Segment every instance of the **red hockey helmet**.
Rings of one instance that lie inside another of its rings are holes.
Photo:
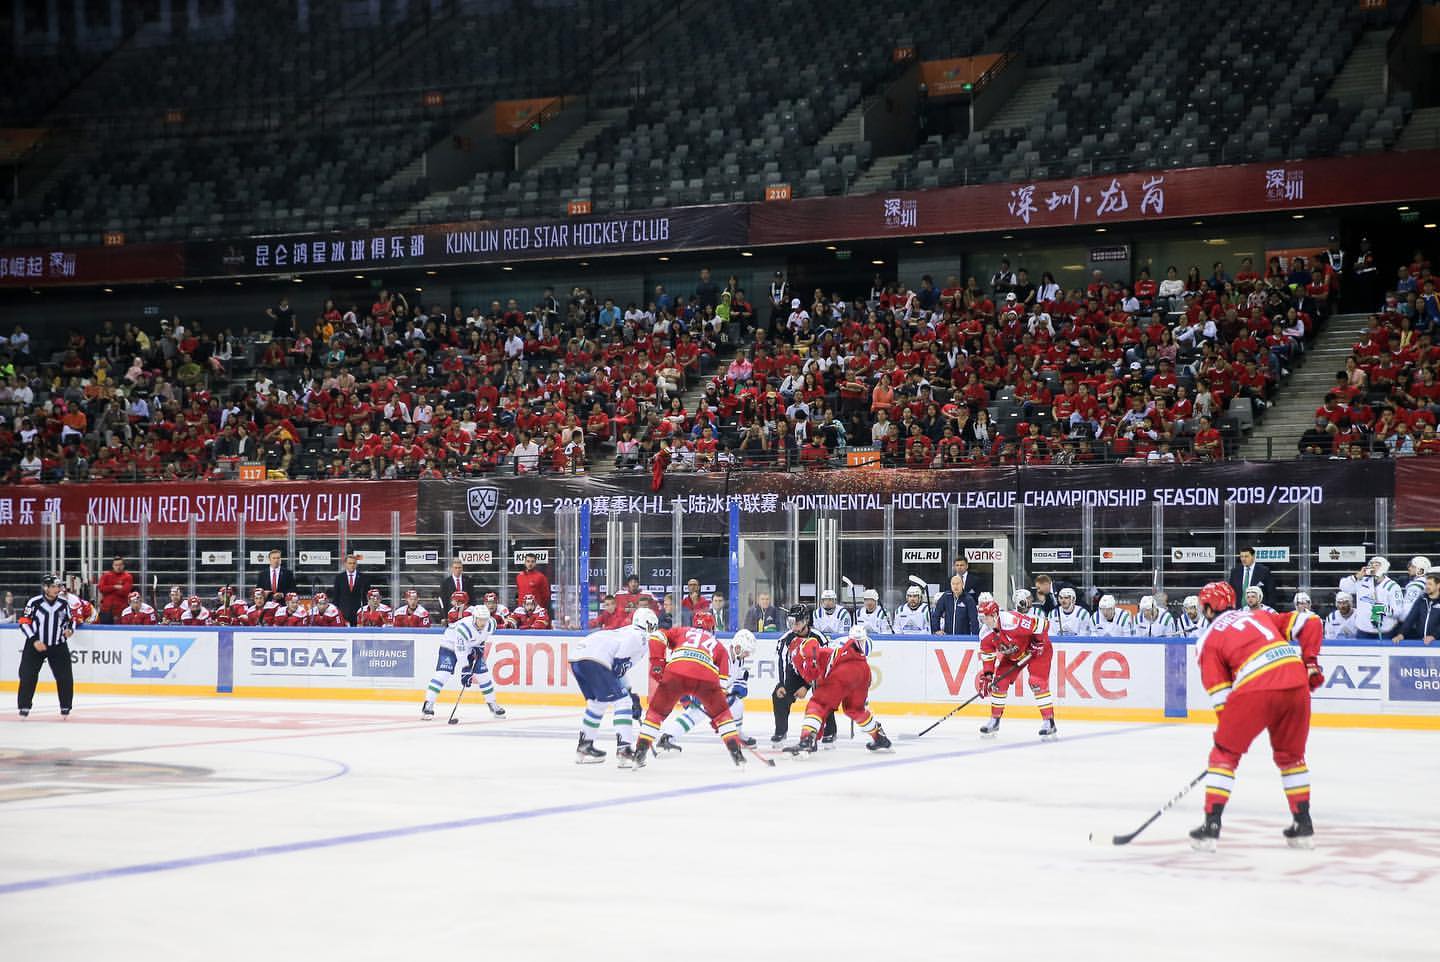
[[[992,598],[980,602],[978,606],[978,611],[980,615],[991,617],[998,617],[1000,613],[1000,608],[997,602]]]
[[[1209,605],[1216,614],[1236,607],[1236,600],[1234,590],[1228,582],[1218,581],[1208,583],[1198,592],[1198,600],[1201,605]]]
[[[692,625],[696,628],[709,631],[713,631],[716,623],[714,615],[710,610],[701,609],[694,612],[692,616]]]
[[[466,592],[458,590],[452,593],[451,598],[452,603],[457,604],[462,606],[468,603],[469,598]]]
[[[314,593],[313,600],[316,605],[323,605],[328,603],[328,596],[323,591]]]

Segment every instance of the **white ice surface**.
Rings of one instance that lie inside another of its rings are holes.
[[[1316,728],[1311,741],[1317,849],[1289,851],[1278,834],[1289,819],[1263,737],[1242,765],[1217,855],[1191,853],[1184,833],[1199,821],[1199,789],[1128,848],[1095,848],[1086,835],[1129,831],[1204,766],[1210,731],[1191,725],[1062,724],[1060,741],[1040,744],[1033,719],[1008,718],[999,740],[982,742],[967,711],[920,740],[899,737],[894,755],[871,757],[858,738],[809,759],[735,770],[715,737],[692,732],[682,753],[637,772],[572,764],[579,709],[517,708],[497,722],[477,702],[456,726],[415,721],[415,705],[83,697],[71,722],[57,720],[51,694],[27,722],[0,715],[0,960],[387,960],[727,960],[786,957],[875,960],[979,959],[1436,960],[1440,955],[1440,829],[1436,824],[1436,733]],[[914,734],[930,719],[888,718],[891,735]],[[770,719],[752,712],[747,728],[765,744]]]

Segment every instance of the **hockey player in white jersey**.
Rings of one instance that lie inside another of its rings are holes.
[[[1390,564],[1384,557],[1376,556],[1371,559],[1357,575],[1341,578],[1339,588],[1353,596],[1356,613],[1357,637],[1372,639],[1392,636],[1404,613],[1400,610],[1404,600],[1404,589],[1388,575]]]
[[[1095,635],[1106,637],[1132,637],[1134,633],[1134,620],[1129,611],[1118,607],[1114,595],[1106,594],[1100,598],[1094,618]]]
[[[1185,596],[1182,605],[1182,612],[1177,622],[1177,626],[1181,634],[1186,637],[1197,638],[1209,623],[1200,610],[1198,595]]]
[[[485,654],[495,628],[495,623],[484,605],[475,608],[466,616],[455,621],[447,627],[441,639],[436,669],[427,687],[422,712],[422,719],[429,720],[434,717],[436,699],[454,673],[457,665],[461,665],[461,686],[467,687],[477,683],[491,713],[497,717],[504,717],[505,711],[496,700],[494,682],[485,660]]]
[[[1268,614],[1276,614],[1276,610],[1265,604],[1263,591],[1258,585],[1249,587],[1245,592],[1244,603],[1245,610],[1253,612],[1262,612]]]
[[[1174,619],[1168,612],[1158,607],[1153,596],[1147,595],[1139,599],[1138,614],[1134,622],[1134,636],[1139,637],[1170,637],[1178,634]]]
[[[1077,603],[1077,595],[1073,588],[1065,587],[1058,593],[1059,605],[1051,620],[1059,636],[1091,636],[1095,634],[1094,622],[1090,612]]]
[[[619,767],[631,768],[635,736],[631,694],[624,681],[632,667],[648,656],[648,635],[658,627],[658,619],[654,611],[647,608],[636,608],[629,626],[590,632],[571,646],[570,669],[586,701],[577,747],[576,764],[602,763],[606,753],[594,747],[594,740],[607,709],[613,711],[613,723],[620,745],[616,752]]]
[[[930,609],[924,598],[924,594],[918,585],[911,585],[906,592],[906,600],[895,612],[893,621],[895,634],[909,634],[930,635]]]
[[[1404,585],[1402,592],[1402,598],[1398,613],[1398,621],[1403,622],[1407,618],[1416,602],[1426,595],[1426,576],[1431,567],[1429,559],[1423,556],[1417,556],[1412,558],[1407,569],[1411,579]]]
[[[850,612],[838,604],[837,593],[831,589],[825,589],[821,594],[821,602],[815,613],[814,627],[830,638],[841,638],[847,636],[852,623],[852,618]]]
[[[742,743],[749,747],[755,747],[756,740],[743,734],[744,700],[747,696],[750,671],[749,661],[755,652],[756,638],[748,629],[739,629],[729,643],[730,671],[724,683],[728,705]],[[710,722],[709,716],[700,704],[692,699],[686,705],[684,711],[672,714],[663,726],[661,737],[656,743],[657,755],[662,751],[682,751],[677,740],[698,725]],[[713,618],[708,627],[699,621],[702,612],[696,612],[697,627],[713,631]]]
[[[1336,609],[1326,616],[1324,626],[1324,635],[1326,639],[1354,639],[1358,634],[1357,613],[1352,597],[1348,592],[1340,591],[1335,596]]]
[[[862,596],[862,606],[856,613],[855,624],[865,627],[870,635],[885,634],[893,633],[891,622],[884,608],[879,603],[879,593],[873,589],[867,589]]]

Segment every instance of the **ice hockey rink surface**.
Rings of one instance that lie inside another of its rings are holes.
[[[1440,779],[1435,732],[1315,728],[1310,746],[1318,845],[1310,852],[1284,846],[1284,800],[1263,737],[1242,765],[1217,854],[1192,853],[1185,833],[1201,820],[1199,788],[1127,848],[1095,847],[1086,836],[1130,831],[1203,768],[1211,734],[1205,725],[1066,722],[1058,742],[1041,743],[1033,718],[1007,718],[998,740],[981,741],[973,709],[917,740],[931,716],[886,717],[897,751],[873,757],[856,737],[811,758],[735,769],[713,733],[687,735],[683,755],[659,758],[642,771],[573,764],[579,708],[514,707],[506,720],[492,720],[481,704],[461,705],[459,726],[417,721],[417,704],[80,696],[74,718],[61,723],[52,694],[40,696],[31,720],[0,719],[0,958],[17,960],[328,959],[416,962],[454,958],[533,960],[828,958],[900,960],[997,958],[1432,960],[1440,958]],[[752,711],[746,725],[765,750],[771,718]]]

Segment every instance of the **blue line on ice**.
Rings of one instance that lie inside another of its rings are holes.
[[[841,775],[1042,746],[1045,742],[1033,740],[980,748],[970,748],[917,756],[892,757],[832,768],[813,767],[757,779],[734,780],[634,795],[513,811],[489,815],[276,844],[261,847],[197,855],[0,884],[0,896],[126,877],[154,874],[189,868],[367,843],[511,822],[629,806],[692,796],[770,786],[780,783]],[[1163,722],[1066,736],[1060,745],[1167,727]],[[919,744],[911,738],[902,744]]]

